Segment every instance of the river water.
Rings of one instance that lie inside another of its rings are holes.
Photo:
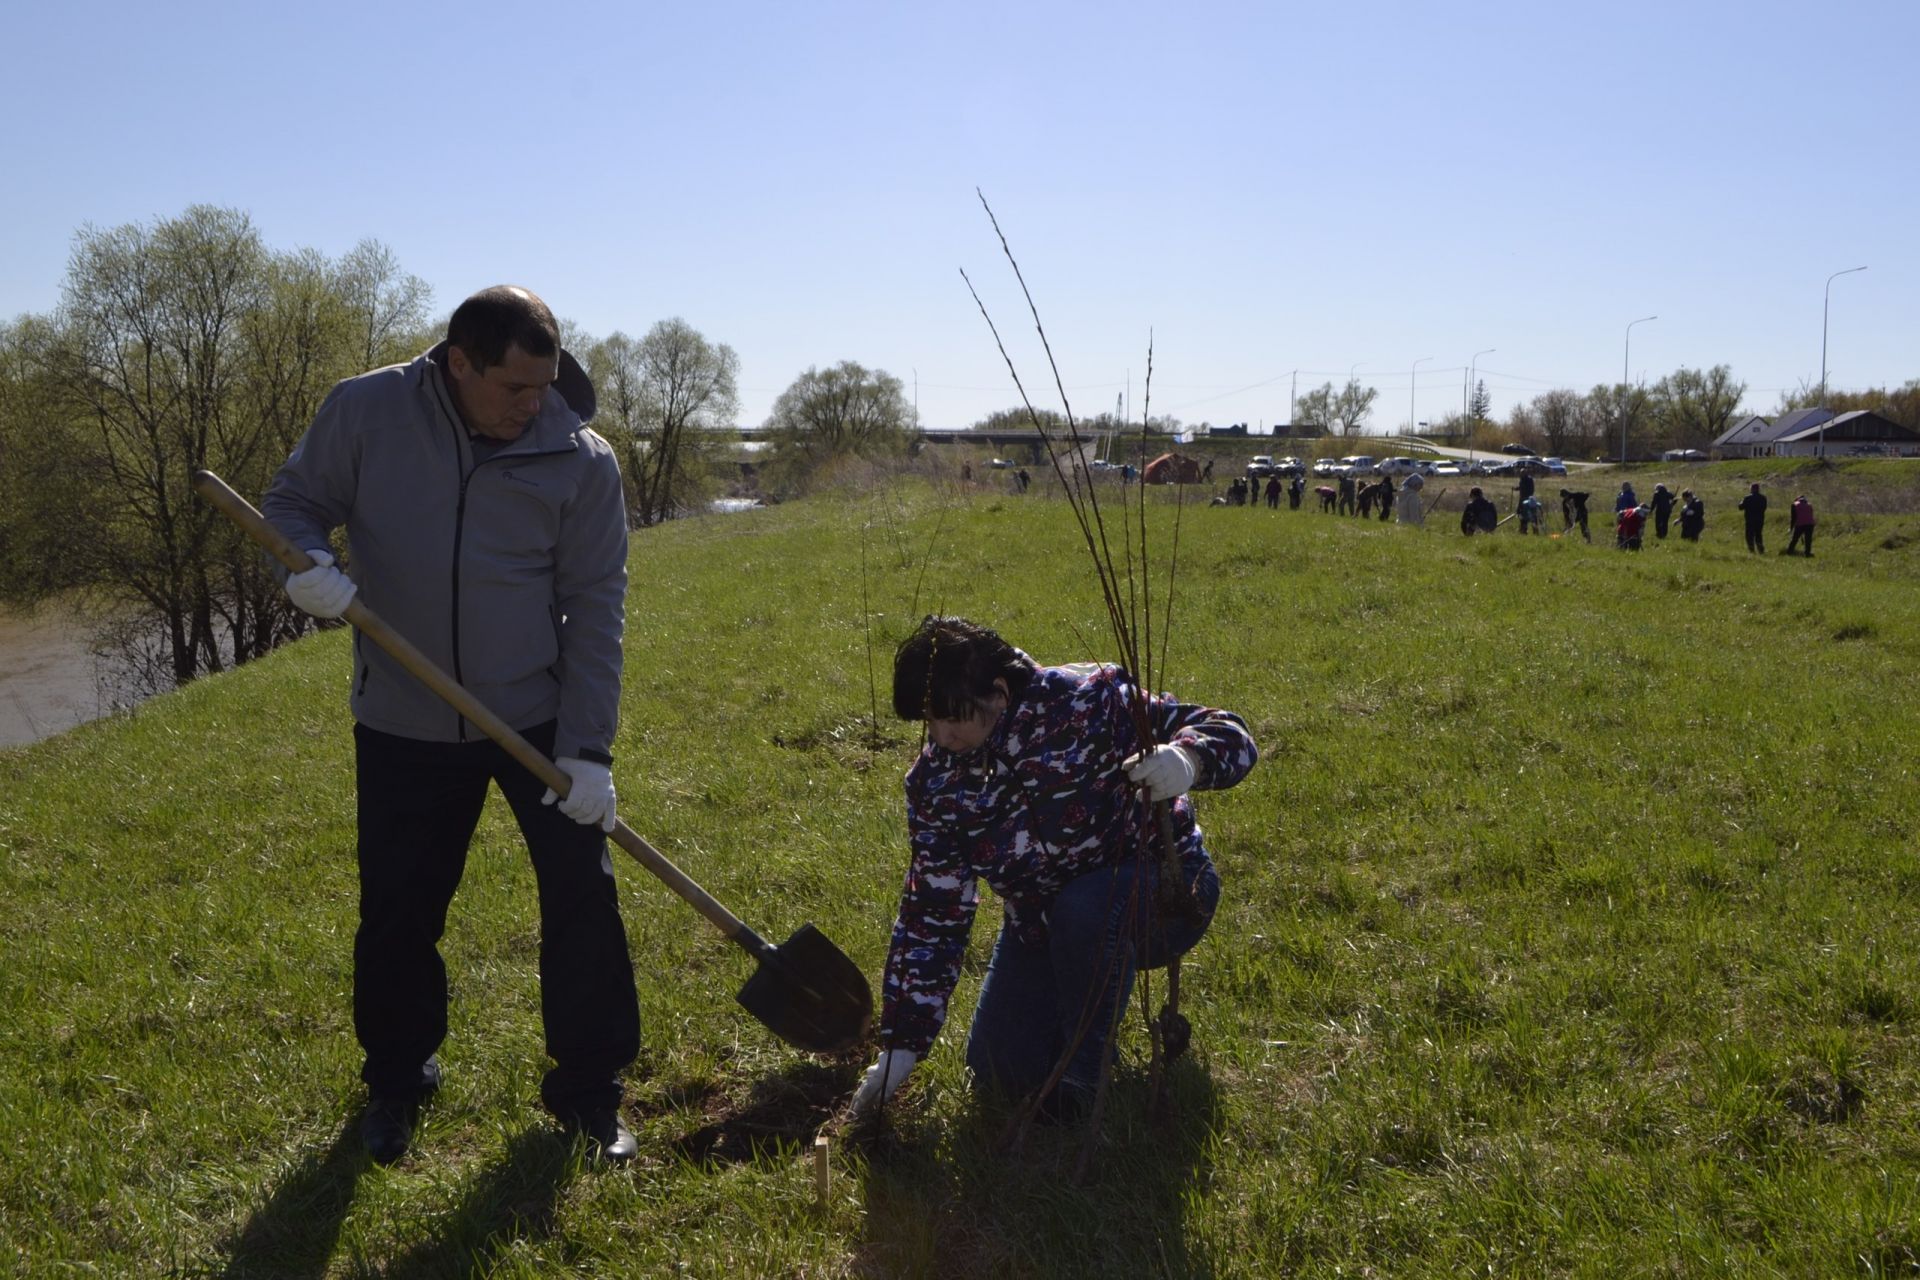
[[[88,625],[71,611],[54,605],[26,614],[0,609],[0,747],[23,745],[63,731],[112,709],[109,698],[100,690],[96,675],[96,661],[88,649]]]

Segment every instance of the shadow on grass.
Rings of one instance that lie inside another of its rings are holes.
[[[270,1277],[297,1280],[324,1275],[360,1175],[369,1165],[358,1135],[358,1114],[349,1117],[326,1150],[312,1152],[277,1185],[264,1206],[252,1215],[234,1241],[223,1275],[233,1280],[249,1277]]]
[[[385,1273],[396,1276],[451,1276],[486,1275],[516,1241],[545,1239],[554,1233],[560,1195],[580,1169],[567,1139],[544,1123],[520,1133],[509,1142],[504,1153],[472,1179],[456,1203],[447,1211],[435,1236],[392,1260]]]
[[[752,1162],[769,1155],[791,1154],[809,1146],[817,1133],[849,1098],[858,1075],[855,1064],[799,1061],[755,1081],[743,1103],[728,1107],[716,1097],[709,1100],[707,1123],[674,1140],[674,1149],[686,1160],[706,1168]]]
[[[484,1274],[516,1240],[545,1238],[553,1233],[560,1194],[578,1170],[568,1139],[542,1124],[513,1137],[503,1154],[483,1168],[440,1219],[437,1233],[392,1261],[386,1270],[391,1275],[426,1276]],[[371,1166],[358,1135],[358,1115],[344,1125],[326,1151],[310,1154],[279,1186],[239,1232],[222,1275],[228,1280],[270,1276],[273,1280],[306,1280],[326,1274],[359,1177]]]
[[[856,1255],[855,1275],[878,1277],[1007,1274],[1209,1276],[1222,1269],[1220,1260],[1191,1252],[1185,1220],[1187,1205],[1207,1192],[1218,1103],[1214,1082],[1190,1057],[1176,1063],[1169,1077],[1173,1105],[1162,1119],[1149,1120],[1142,1077],[1117,1079],[1087,1177],[1077,1186],[1072,1177],[1089,1132],[1084,1124],[1034,1128],[1015,1155],[1002,1149],[1008,1110],[983,1104],[960,1126],[945,1131],[904,1129],[878,1137],[868,1149],[865,1184],[867,1234]]]

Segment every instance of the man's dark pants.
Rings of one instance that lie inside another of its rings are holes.
[[[1790,539],[1785,554],[1793,554],[1796,546],[1804,545],[1805,552],[1808,556],[1812,555],[1813,532],[1814,526],[1808,525],[1801,525],[1792,527]]]
[[[1764,553],[1764,522],[1747,519],[1745,526],[1745,536],[1747,548],[1750,552]]]
[[[437,1068],[427,1066],[447,1033],[448,974],[437,948],[490,782],[498,784],[523,832],[536,874],[541,917],[540,979],[547,1052],[555,1064],[542,1082],[543,1101],[564,1120],[613,1109],[622,1097],[619,1074],[639,1053],[639,1018],[635,985],[606,842],[598,827],[582,825],[540,802],[545,786],[493,742],[437,743],[398,737],[355,725],[361,911],[355,942],[354,1013],[356,1032],[366,1055],[362,1076],[374,1096],[415,1098],[437,1083]],[[539,751],[551,755],[556,725],[552,721],[522,733]]]

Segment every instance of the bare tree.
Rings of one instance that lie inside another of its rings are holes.
[[[375,239],[363,240],[340,261],[335,276],[335,287],[354,319],[358,347],[357,364],[362,371],[404,361],[419,353],[413,348],[426,319],[432,291],[424,280],[403,271],[393,250]]]
[[[666,520],[695,501],[702,470],[697,464],[709,449],[715,430],[731,426],[737,411],[737,356],[728,345],[712,343],[685,321],[677,317],[657,323],[638,342],[619,331],[587,348],[586,365],[595,382],[600,411],[596,423],[618,450],[627,487],[630,520],[645,527]]]

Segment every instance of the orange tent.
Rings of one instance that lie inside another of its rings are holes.
[[[1147,463],[1143,471],[1143,479],[1145,484],[1199,484],[1202,478],[1202,465],[1193,458],[1170,452],[1153,459]]]

